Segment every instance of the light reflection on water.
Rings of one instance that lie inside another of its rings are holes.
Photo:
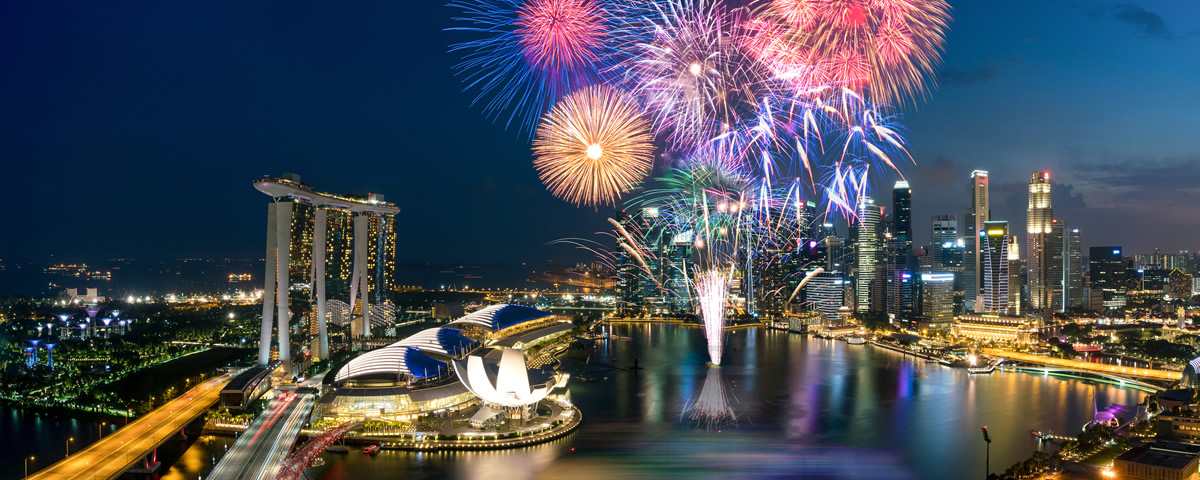
[[[575,434],[548,444],[513,451],[420,453],[385,451],[372,458],[355,451],[348,454],[325,454],[327,465],[309,470],[309,479],[418,478],[520,479],[535,478],[765,478],[959,478],[976,477],[983,468],[984,446],[978,429],[986,423],[992,435],[991,470],[1002,471],[1039,447],[1030,430],[1072,434],[1090,419],[1093,389],[1101,406],[1111,403],[1136,404],[1144,395],[1138,391],[1056,377],[1004,372],[974,376],[887,350],[764,330],[745,330],[727,333],[725,355],[717,379],[731,400],[727,404],[738,421],[711,430],[682,414],[687,403],[703,393],[710,374],[702,330],[672,325],[614,326],[613,333],[630,339],[598,342],[584,371],[597,382],[571,382],[571,399],[583,411],[583,425]],[[644,368],[636,373],[615,369],[634,365]],[[579,374],[582,362],[564,360]],[[189,475],[166,476],[172,479],[197,478]],[[213,448],[200,441],[191,448]],[[195,458],[210,458],[214,451]]]

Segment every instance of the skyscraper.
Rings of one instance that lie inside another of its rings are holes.
[[[1089,308],[1093,310],[1103,310],[1123,307],[1125,303],[1125,294],[1127,290],[1127,269],[1122,257],[1122,249],[1118,246],[1094,246],[1089,249],[1090,304]]]
[[[1030,306],[1035,311],[1044,311],[1052,308],[1052,290],[1053,284],[1051,252],[1049,246],[1053,216],[1051,204],[1051,188],[1048,171],[1039,171],[1031,174],[1028,190],[1029,192],[1027,214],[1027,246],[1026,251],[1029,273]]]
[[[1067,243],[1064,274],[1066,284],[1064,305],[1070,309],[1076,309],[1084,306],[1083,282],[1082,244],[1081,233],[1077,227],[1070,230]]]
[[[964,276],[963,281],[964,295],[968,308],[973,306],[978,294],[982,289],[982,272],[980,255],[982,238],[979,233],[984,230],[984,223],[990,220],[990,215],[988,179],[988,171],[976,170],[971,173],[970,193],[971,197],[971,205],[964,213],[961,233],[966,241],[964,253]]]
[[[911,251],[912,239],[911,204],[912,195],[912,191],[907,181],[897,181],[894,186],[893,193],[893,237],[896,241],[906,243]]]
[[[1051,229],[1046,241],[1047,259],[1046,267],[1050,300],[1049,306],[1052,311],[1059,312],[1064,311],[1064,300],[1066,281],[1065,233],[1066,229],[1063,220],[1053,219],[1051,223]]]
[[[1009,240],[1009,227],[1007,221],[990,221],[985,223],[984,230],[980,232],[982,265],[984,290],[982,296],[982,310],[977,302],[976,311],[986,313],[1006,313],[1008,309],[1009,293],[1009,260],[1008,256]]]
[[[860,203],[858,215],[859,221],[853,228],[856,238],[854,247],[855,251],[855,290],[857,298],[857,310],[861,312],[867,311],[871,304],[870,294],[872,282],[876,280],[876,267],[882,258],[882,249],[883,245],[881,228],[882,214],[882,209],[874,204],[873,199],[865,198]]]
[[[935,268],[944,266],[943,251],[947,244],[954,244],[958,238],[958,222],[955,215],[934,215],[931,219],[931,245],[932,263]]]
[[[1016,236],[1010,235],[1008,259],[1009,261],[1009,279],[1008,290],[1009,294],[1008,309],[1008,314],[1014,316],[1022,315],[1022,296],[1023,280],[1022,276],[1023,266],[1023,262],[1019,254],[1019,242]]]
[[[940,271],[921,273],[920,292],[921,316],[923,323],[927,325],[927,329],[935,331],[948,330],[954,317],[954,288],[956,272]]]

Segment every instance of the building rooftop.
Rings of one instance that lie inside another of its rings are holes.
[[[1200,445],[1186,444],[1174,442],[1157,441],[1153,443],[1132,448],[1118,456],[1115,460],[1146,465],[1150,465],[1175,470],[1183,470],[1200,455]]]
[[[255,366],[248,369],[237,376],[227,384],[223,389],[225,391],[239,391],[243,390],[249,385],[258,381],[265,376],[278,367],[278,362],[265,366]]]
[[[451,326],[472,325],[485,328],[494,331],[499,331],[514,325],[554,315],[553,313],[539,310],[531,307],[507,304],[500,304],[486,307],[447,324]]]

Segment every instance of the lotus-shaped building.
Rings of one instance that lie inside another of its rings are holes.
[[[459,380],[474,394],[487,403],[509,408],[525,407],[544,399],[556,385],[555,377],[548,371],[527,369],[523,353],[515,349],[503,349],[484,355],[470,355],[465,361],[459,360],[452,361]],[[492,362],[498,358],[498,362]]]

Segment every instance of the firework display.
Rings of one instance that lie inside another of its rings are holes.
[[[801,289],[821,269],[796,262],[800,251],[824,247],[815,226],[837,222],[854,225],[874,185],[899,176],[912,159],[900,120],[900,107],[923,98],[939,62],[951,11],[943,0],[455,0],[448,5],[464,12],[453,30],[478,36],[450,47],[464,55],[456,70],[488,115],[536,135],[532,143],[535,170],[552,195],[579,206],[612,205],[625,208],[612,223],[609,245],[574,238],[563,241],[591,251],[618,274],[626,292],[661,299],[672,314],[692,315],[705,325],[710,363],[720,366],[725,315],[753,316],[756,287],[778,298],[778,305],[791,305]],[[760,269],[791,270],[788,285],[761,285],[754,277]],[[660,158],[662,174],[637,192]]]
[[[653,165],[653,144],[648,122],[640,116],[636,105],[619,92],[604,86],[593,86],[574,93],[555,106],[544,118],[533,143],[535,156],[534,165],[541,179],[554,195],[576,204],[587,205],[615,204],[621,193],[632,189],[648,174]]]

